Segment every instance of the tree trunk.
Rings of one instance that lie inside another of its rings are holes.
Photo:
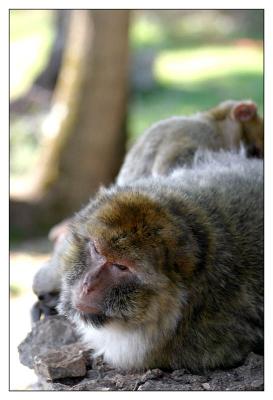
[[[48,62],[44,69],[38,76],[34,81],[33,85],[43,88],[50,91],[54,90],[60,70],[61,65],[62,61],[63,53],[67,36],[67,31],[70,14],[70,10],[59,9],[54,11],[56,31],[54,40],[48,61]]]
[[[117,10],[96,10],[92,11],[76,10],[72,12],[68,40],[63,59],[63,63],[55,91],[51,112],[44,124],[45,137],[42,147],[40,161],[29,191],[11,200],[11,217],[13,228],[25,233],[33,234],[61,220],[79,209],[100,186],[109,184],[117,174],[125,152],[125,123],[127,98],[128,64],[128,38],[129,12]]]

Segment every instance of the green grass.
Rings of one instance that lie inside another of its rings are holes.
[[[130,36],[130,44],[133,49],[154,48],[160,50],[180,47],[187,48],[199,47],[203,45],[225,43],[242,39],[247,38],[254,40],[263,40],[263,10],[247,9],[243,11],[232,10],[224,12],[220,10],[194,10],[183,12],[184,11],[169,10],[138,12],[131,17]]]
[[[154,65],[154,72],[156,87],[148,92],[139,92],[134,94],[131,100],[128,121],[129,125],[130,143],[136,139],[141,133],[153,123],[161,119],[176,115],[188,115],[197,111],[209,108],[226,99],[252,99],[257,102],[260,112],[263,113],[263,51],[261,46],[262,32],[262,20],[255,10],[247,10],[246,14],[256,23],[241,26],[233,19],[228,16],[218,15],[217,19],[212,13],[198,13],[194,16],[185,16],[167,27],[159,23],[156,18],[145,16],[135,20],[130,32],[131,46],[135,49],[143,49],[156,50],[157,54]],[[247,41],[240,43],[240,39],[247,38]]]
[[[159,82],[172,85],[190,86],[203,83],[208,80],[222,79],[234,74],[262,73],[263,65],[263,56],[262,51],[259,47],[239,46],[231,46],[203,46],[199,48],[191,49],[178,49],[170,51],[162,51],[158,56],[155,63],[154,72],[156,77]]]
[[[189,115],[198,111],[207,109],[227,99],[252,99],[257,103],[260,113],[263,114],[263,75],[261,70],[249,72],[242,71],[238,67],[238,71],[228,72],[220,78],[211,76],[203,80],[200,79],[198,83],[194,82],[175,83],[169,84],[163,83],[159,84],[154,90],[147,93],[139,94],[135,94],[132,99],[130,105],[129,122],[130,143],[136,139],[139,135],[153,123],[159,120],[175,115]]]

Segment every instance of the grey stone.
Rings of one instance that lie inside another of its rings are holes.
[[[138,388],[138,391],[188,391],[193,389],[188,385],[182,385],[177,382],[173,381],[174,382],[168,381],[159,381],[151,380],[153,381],[148,381],[146,382]]]
[[[119,391],[205,391],[242,391],[263,390],[263,357],[253,354],[250,355],[251,361],[247,360],[245,365],[229,370],[218,370],[202,375],[197,375],[186,373],[181,370],[170,372],[166,372],[159,369],[149,370],[144,373],[127,373],[107,367],[105,371],[101,366],[99,370],[89,370],[85,378],[76,384],[72,382],[67,385],[65,390],[63,386],[58,386],[58,384],[63,384],[63,381],[50,383],[47,387],[43,386],[49,390],[89,391],[98,391],[102,390]]]
[[[164,372],[162,370],[158,369],[151,369],[153,370],[148,370],[148,371],[144,373],[145,374],[141,376],[141,380],[142,382],[146,382],[148,380],[156,379],[161,378],[164,374]]]
[[[49,381],[45,381],[41,386],[42,390],[57,391],[68,391],[70,390],[70,386],[64,384],[51,382]]]
[[[18,347],[20,362],[24,365],[33,368],[33,361],[35,356],[43,354],[50,349],[58,349],[60,346],[77,342],[79,338],[72,324],[64,318],[59,316],[54,316],[37,322],[34,325],[31,332],[27,336],[25,340]]]
[[[35,355],[35,370],[38,376],[38,383],[34,390],[71,391],[263,391],[263,380],[263,356],[251,353],[242,365],[230,369],[209,371],[205,374],[193,374],[184,369],[169,371],[163,371],[159,368],[140,372],[130,372],[114,368],[108,365],[99,357],[92,359],[90,350],[86,350],[80,342],[73,328],[69,322],[59,317],[51,317],[47,320],[40,321],[33,329],[26,339],[19,347],[21,363],[33,367],[33,359]]]
[[[202,387],[206,390],[210,390],[211,388],[209,383],[207,382],[206,382],[202,384]]]
[[[175,370],[171,373],[171,377],[176,380],[176,379],[180,380],[182,376],[186,374],[186,370],[184,369],[178,369],[180,370]]]
[[[118,390],[115,385],[115,384],[108,381],[102,381],[98,382],[85,380],[80,383],[70,388],[69,390],[74,391],[114,391]]]
[[[52,349],[41,355],[39,355],[34,358],[34,369],[37,375],[41,376],[47,380],[56,380],[61,378],[74,377],[82,377],[86,375],[86,356],[83,349],[77,343],[71,345],[61,346],[59,350]]]
[[[254,353],[250,353],[248,357],[243,365],[236,368],[231,369],[227,371],[222,371],[218,370],[211,373],[210,382],[211,390],[230,390],[239,391],[264,390],[264,370],[263,366],[264,360],[263,356]]]

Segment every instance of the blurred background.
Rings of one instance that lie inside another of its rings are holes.
[[[19,364],[17,346],[31,329],[29,310],[35,299],[31,291],[32,276],[49,256],[52,247],[47,239],[48,229],[80,208],[101,184],[107,185],[114,181],[126,151],[143,131],[156,121],[175,115],[186,115],[209,108],[226,99],[253,99],[263,114],[263,10],[133,10],[129,11],[107,10],[10,10],[10,225],[11,340],[10,389],[25,389],[35,378],[31,371]]]

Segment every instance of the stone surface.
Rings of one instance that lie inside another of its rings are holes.
[[[144,373],[127,373],[124,371],[112,369],[107,366],[105,369],[102,363],[97,369],[88,370],[86,376],[79,382],[73,382],[72,379],[53,382],[44,382],[43,388],[47,390],[88,391],[252,391],[263,390],[263,357],[257,354],[251,353],[245,363],[239,367],[227,370],[217,370],[204,375],[195,375],[183,370],[179,370],[171,372],[163,371],[159,369],[149,370]]]
[[[18,347],[20,362],[24,365],[33,368],[33,363],[34,357],[45,353],[51,349],[59,349],[61,346],[77,342],[79,339],[73,326],[65,318],[58,316],[54,316],[40,321],[36,323],[24,341]]]
[[[230,369],[212,371],[206,374],[192,374],[184,369],[172,371],[165,371],[158,369],[154,369],[143,372],[129,372],[112,368],[104,362],[101,357],[90,359],[90,351],[85,350],[78,340],[73,329],[69,329],[60,317],[50,317],[51,322],[42,321],[37,324],[27,338],[19,347],[21,361],[24,360],[25,364],[35,368],[38,378],[38,382],[31,390],[76,391],[263,391],[263,365],[264,359],[261,355],[250,353],[243,365]],[[65,337],[56,341],[53,350],[50,342],[56,335],[51,331],[55,326],[59,332],[65,332]],[[70,340],[73,344],[62,343]],[[69,331],[72,336],[69,338]]]
[[[53,349],[48,351],[44,354],[34,357],[34,369],[37,375],[42,377],[47,380],[56,380],[61,378],[74,377],[82,377],[86,375],[86,357],[83,349],[80,345],[76,343],[76,344],[61,346],[60,349],[55,350]]]

